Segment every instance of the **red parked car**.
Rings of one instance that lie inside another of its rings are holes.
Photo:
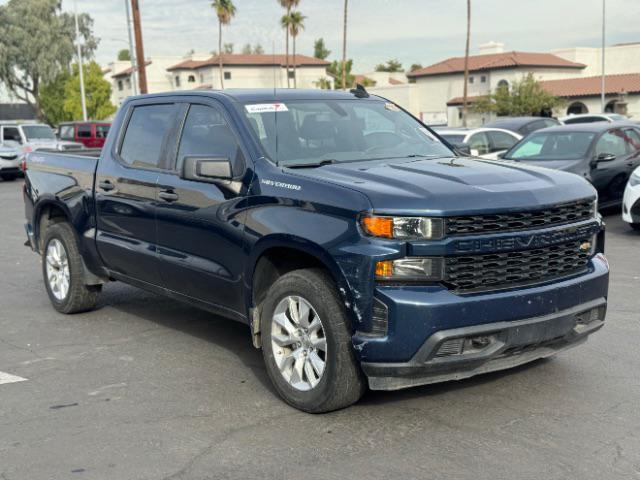
[[[59,124],[59,139],[66,140],[82,143],[86,148],[102,148],[110,128],[111,124],[107,122],[67,122]]]

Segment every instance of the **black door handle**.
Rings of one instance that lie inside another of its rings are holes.
[[[160,191],[158,195],[160,199],[170,202],[177,201],[179,198],[178,194],[175,193],[171,191],[165,191],[167,190],[163,191]]]
[[[103,190],[104,191],[110,191],[115,189],[115,185],[109,181],[107,180],[105,181],[103,181],[99,182],[99,188]]]

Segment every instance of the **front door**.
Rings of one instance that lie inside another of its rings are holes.
[[[125,121],[126,129],[113,150],[103,152],[96,174],[97,244],[98,250],[105,264],[113,272],[138,281],[160,285],[156,245],[157,180],[166,164],[167,139],[175,123],[176,105],[164,103],[132,106]]]
[[[242,277],[245,261],[243,246],[243,203],[250,182],[238,138],[223,111],[215,102],[204,104],[183,105],[184,127],[178,136],[179,142],[175,151],[175,167],[173,173],[162,173],[158,178],[159,200],[157,214],[158,248],[162,281],[165,287],[193,298],[236,312],[242,312],[244,308]],[[185,157],[200,157],[223,157],[232,160],[234,180],[215,183],[205,183],[179,178]]]
[[[598,140],[595,146],[594,153],[594,159],[603,154],[616,156],[614,160],[595,163],[591,173],[592,182],[598,191],[602,203],[614,201],[621,199],[634,162],[633,158],[637,157],[637,152],[632,151],[630,140],[625,134],[622,129],[613,129],[603,134]]]

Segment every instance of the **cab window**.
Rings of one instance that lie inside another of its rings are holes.
[[[490,145],[488,137],[484,132],[473,134],[467,142],[473,154],[481,155],[485,155],[490,153]]]
[[[155,104],[135,107],[130,117],[120,150],[120,157],[126,164],[142,168],[157,168],[161,166],[162,146],[165,137],[173,123],[175,108],[173,104]]]

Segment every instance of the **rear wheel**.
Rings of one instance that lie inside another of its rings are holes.
[[[312,413],[322,413],[346,407],[356,402],[365,391],[365,382],[351,345],[351,337],[345,312],[332,281],[324,271],[317,269],[300,269],[285,274],[274,283],[261,306],[261,332],[264,358],[267,371],[277,391],[287,403],[301,410]]]
[[[631,223],[630,225],[633,230],[640,231],[640,223]]]
[[[67,314],[82,312],[93,309],[97,302],[101,289],[100,285],[90,286],[84,285],[84,268],[81,256],[76,243],[75,237],[71,228],[67,223],[57,223],[47,228],[44,242],[42,268],[46,289],[52,304],[57,311]]]

